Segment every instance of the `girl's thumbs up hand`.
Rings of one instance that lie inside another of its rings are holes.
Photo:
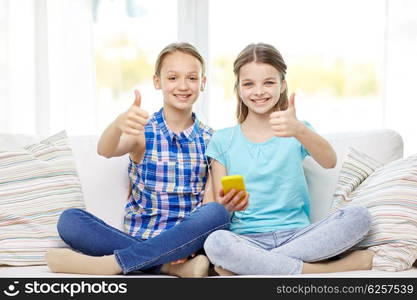
[[[142,106],[141,105],[141,96],[139,91],[138,90],[134,90],[135,96],[134,104],[132,104],[138,107]]]
[[[144,135],[144,128],[148,121],[149,115],[146,111],[140,108],[141,104],[141,96],[139,91],[135,89],[135,98],[133,103],[127,111],[119,115],[116,121],[117,127],[124,133],[129,135],[133,135],[140,136]]]
[[[295,137],[300,133],[302,123],[298,120],[296,116],[295,101],[295,93],[292,93],[290,96],[288,107],[285,111],[277,111],[270,114],[270,122],[271,128],[275,136],[282,137]]]

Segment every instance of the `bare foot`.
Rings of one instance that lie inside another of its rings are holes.
[[[117,262],[114,255],[102,256],[90,256],[65,248],[53,248],[55,249],[50,249],[46,252],[45,257],[48,266],[52,272],[61,273],[92,274],[90,275],[114,275],[122,273],[122,269]]]
[[[219,266],[215,266],[214,269],[220,276],[235,276],[236,274],[228,270],[224,269]]]
[[[342,258],[351,261],[355,261],[356,263],[356,267],[360,270],[368,270],[372,269],[372,265],[373,259],[375,252],[370,250],[364,249],[366,250],[359,250],[353,251]]]
[[[317,273],[340,272],[362,270],[368,270],[372,269],[372,261],[375,253],[370,250],[357,250],[347,254],[343,257],[337,260],[328,262],[304,263],[302,273]]]
[[[208,276],[209,265],[209,261],[205,255],[198,255],[190,259],[183,263],[173,265],[169,263],[163,265],[161,272],[165,274],[177,276],[183,278],[200,278]]]

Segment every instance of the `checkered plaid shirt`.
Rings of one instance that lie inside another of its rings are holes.
[[[145,127],[146,150],[142,162],[137,164],[130,160],[128,170],[132,191],[125,209],[125,229],[130,235],[145,239],[153,237],[181,222],[203,199],[205,185],[207,178],[207,159],[205,155],[206,147],[213,133],[212,129],[198,121],[193,113],[194,125],[177,135],[168,128],[161,110],[156,112]]]

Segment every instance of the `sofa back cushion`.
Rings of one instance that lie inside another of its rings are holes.
[[[384,164],[403,157],[403,142],[401,137],[396,131],[385,129],[371,130],[355,132],[338,133],[323,135],[331,144],[337,153],[337,164],[335,168],[331,169],[324,169],[320,166],[310,157],[305,158],[304,169],[311,199],[311,221],[316,222],[328,216],[331,210],[334,192],[336,188],[340,171],[349,151],[350,147],[354,148],[367,154]]]
[[[72,148],[76,162],[77,168],[83,191],[84,202],[88,211],[94,214],[110,225],[123,231],[124,210],[129,190],[129,181],[127,168],[129,163],[128,155],[107,159],[97,154],[97,148],[98,136],[87,135],[85,136],[75,136],[70,138],[70,144]]]

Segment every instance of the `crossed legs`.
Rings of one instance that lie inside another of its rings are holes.
[[[276,239],[275,233],[267,233],[262,237],[262,241],[242,236],[223,230],[215,232],[208,237],[204,246],[209,259],[216,265],[218,273],[226,271],[238,274],[253,275],[286,275],[307,273],[335,272],[370,269],[372,265],[373,252],[369,250],[360,250],[352,252],[337,261],[327,261],[327,259],[345,252],[360,241],[370,229],[371,218],[366,208],[353,206],[337,212],[331,216],[319,222],[293,232],[283,238],[279,245],[274,244]],[[265,245],[265,237],[269,237],[269,245]]]
[[[200,207],[194,212],[184,219],[181,223],[153,238],[146,240],[137,239],[106,224],[101,220],[85,211],[77,209],[69,209],[62,214],[58,223],[58,230],[62,239],[73,249],[52,249],[47,252],[46,257],[48,265],[52,271],[57,272],[104,275],[113,275],[121,273],[125,274],[137,270],[155,273],[163,272],[184,277],[196,277],[200,274],[206,275],[208,268],[208,260],[203,256],[199,256],[177,265],[171,265],[170,262],[187,257],[201,249],[206,238],[210,233],[218,229],[227,229],[229,224],[229,216],[224,207],[217,203],[209,203]]]

